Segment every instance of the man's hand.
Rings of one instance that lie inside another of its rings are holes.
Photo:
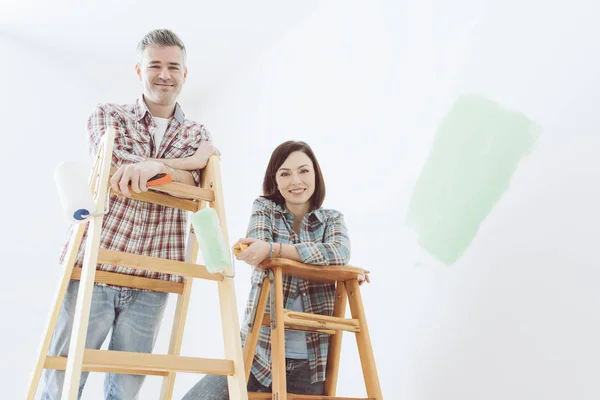
[[[258,267],[260,263],[264,260],[269,257],[270,249],[269,243],[265,241],[257,239],[251,238],[243,238],[238,240],[234,246],[240,243],[250,245],[247,249],[243,251],[236,256],[237,259],[243,261],[252,266]]]
[[[169,171],[163,163],[156,161],[145,161],[140,163],[123,165],[118,169],[111,179],[110,183],[113,191],[126,197],[130,197],[130,191],[127,185],[131,185],[131,189],[137,193],[145,192],[148,190],[147,185],[148,180],[160,173],[165,173]]]
[[[220,153],[218,149],[212,145],[212,143],[207,141],[203,141],[198,148],[195,153],[195,154],[189,157],[192,164],[195,169],[203,169],[207,164],[209,159],[212,155],[216,155],[220,156]]]

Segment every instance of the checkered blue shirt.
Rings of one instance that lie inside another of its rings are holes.
[[[294,215],[270,200],[261,197],[255,200],[247,233],[247,237],[278,243],[295,245],[304,263],[320,265],[347,265],[350,258],[350,243],[342,212],[320,208],[306,215],[302,222],[299,236],[293,231]],[[291,308],[297,288],[301,294],[304,312],[332,316],[336,290],[334,284],[315,283],[301,279],[284,275],[283,280],[284,308]],[[329,335],[310,332],[306,332],[308,359],[312,375],[311,383],[325,381],[326,368],[329,340]],[[251,371],[258,381],[267,387],[271,384],[271,356],[270,329],[264,326],[260,331],[256,352]],[[251,279],[251,289],[245,312],[241,335],[244,344],[251,321],[252,311],[256,306],[260,292],[259,286],[266,274],[259,269],[254,268]],[[267,302],[266,313],[270,313],[270,302]]]

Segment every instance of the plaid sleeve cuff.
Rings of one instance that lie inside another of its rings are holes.
[[[316,244],[308,242],[303,242],[305,243],[294,244],[294,246],[297,250],[304,264],[318,264],[316,265],[323,264],[327,260],[322,256],[321,252],[316,249]]]

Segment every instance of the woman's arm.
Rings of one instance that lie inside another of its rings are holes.
[[[327,225],[322,243],[306,242],[292,245],[299,255],[301,262],[308,264],[321,265],[345,265],[349,263],[351,247],[348,234],[343,215],[339,212],[327,221]],[[284,246],[284,254],[292,255],[292,252]]]
[[[252,212],[246,235],[246,238],[239,239],[234,245],[234,247],[240,243],[247,244],[249,247],[237,255],[237,259],[257,267],[264,259],[269,257],[270,247],[269,243],[273,240],[272,232],[271,211],[264,204],[264,199],[256,199],[253,205]]]
[[[306,242],[292,245],[272,242],[270,212],[260,209],[260,204],[255,203],[247,237],[239,240],[236,245],[242,243],[250,246],[238,255],[239,259],[257,267],[265,259],[271,257],[280,257],[308,264],[321,265],[347,265],[350,258],[350,243],[343,215],[339,212],[328,221],[322,243]]]

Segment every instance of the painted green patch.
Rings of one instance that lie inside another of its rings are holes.
[[[420,245],[435,258],[449,265],[457,261],[475,236],[481,223],[509,186],[510,180],[523,156],[531,150],[541,131],[541,127],[521,113],[506,108],[478,94],[467,94],[459,98],[438,129],[432,150],[421,172],[408,209],[406,224],[418,234]]]

